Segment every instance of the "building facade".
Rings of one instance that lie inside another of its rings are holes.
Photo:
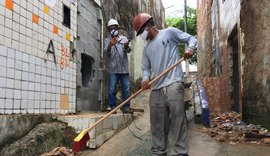
[[[1,0],[0,3],[0,114],[23,113],[71,113],[75,112],[76,91],[76,56],[74,55],[76,44],[74,44],[77,34],[77,2],[70,0],[32,1],[28,0],[15,1],[9,0]]]
[[[220,112],[231,111],[241,112],[244,121],[262,125],[270,128],[269,114],[270,112],[270,68],[269,63],[270,51],[269,53],[270,42],[269,37],[265,34],[269,34],[269,3],[265,0],[256,1],[238,0],[205,0],[207,1],[197,0],[198,34],[198,71],[206,87],[211,113],[216,114]]]
[[[77,46],[76,50],[77,60],[77,79],[76,92],[77,90],[76,99],[77,111],[84,112],[95,111],[99,111],[102,109],[103,101],[103,86],[103,79],[104,71],[102,61],[103,55],[102,51],[103,37],[103,17],[101,9],[101,4],[99,0],[85,0],[83,1],[78,1],[77,29],[78,33],[77,38]]]
[[[133,26],[133,19],[136,14],[140,12],[146,12],[152,14],[158,28],[164,28],[165,24],[164,18],[165,12],[161,0],[157,1],[151,0],[129,1],[122,3],[118,0],[109,1],[93,0],[85,0],[81,1],[73,0],[47,0],[41,1],[37,0],[33,1],[27,0],[18,1],[6,0],[0,0],[0,114],[53,113],[72,113],[79,112],[100,111],[106,107],[107,99],[107,84],[105,64],[107,59],[103,57],[103,39],[107,34],[106,22],[111,18],[116,18],[119,22],[123,32],[131,41],[133,46],[133,50],[129,57],[130,65],[131,80],[134,82],[140,78],[141,72],[141,55],[145,42],[135,36],[135,32]]]

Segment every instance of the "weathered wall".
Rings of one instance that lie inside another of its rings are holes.
[[[66,113],[75,111],[75,101],[76,91],[75,93],[76,66],[73,60],[72,54],[70,52],[70,45],[76,36],[76,17],[77,9],[76,5],[71,4],[70,1],[58,0],[54,6],[50,7],[44,4],[44,1],[34,1],[26,0],[20,1],[2,0],[0,3],[0,113],[10,114],[11,113]],[[63,25],[63,4],[70,8],[70,17],[71,21],[70,28]],[[54,46],[55,56],[55,61],[52,53],[46,53],[51,39]]]
[[[270,30],[270,4],[268,0],[262,0],[258,1],[243,1],[241,9],[241,28],[243,35],[244,42],[243,47],[243,56],[244,54],[243,63],[243,111],[244,119],[248,121],[256,123],[261,124],[270,128],[270,63],[270,36],[269,38]]]
[[[139,37],[138,37],[132,41],[133,48],[132,49],[132,54],[130,55],[130,59],[129,59],[130,61],[131,75],[133,81],[135,81],[141,78],[142,74],[141,65],[142,53],[144,46],[145,48],[146,42]]]
[[[165,11],[164,7],[162,3],[162,0],[148,0],[150,1],[150,5],[147,9],[150,14],[151,15],[152,15],[156,23],[157,28],[161,29],[164,28],[165,28]],[[141,8],[140,10],[142,10]]]
[[[101,90],[101,81],[102,77],[101,62],[101,32],[102,16],[101,7],[97,5],[97,3],[92,0],[78,0],[78,14],[77,21],[78,26],[77,53],[77,95],[76,99],[77,105],[77,111],[96,111],[100,110],[101,99],[102,95]]]
[[[241,106],[241,100],[237,101],[234,101],[234,95],[240,96],[240,89],[241,81],[241,77],[240,73],[234,74],[235,71],[240,71],[241,67],[241,61],[242,53],[240,48],[241,46],[240,41],[241,43],[240,32],[240,8],[241,8],[240,4],[240,0],[233,0],[223,2],[222,0],[219,0],[219,5],[220,9],[219,16],[220,19],[219,30],[220,31],[218,45],[219,43],[218,63],[219,67],[218,68],[218,72],[220,76],[221,86],[220,85],[221,93],[221,101],[223,104],[223,110],[226,111],[232,110],[241,112],[242,107]],[[233,51],[232,43],[234,39],[239,43],[236,46],[237,50]],[[237,54],[237,61],[233,62],[235,55],[233,54]],[[236,86],[235,83],[238,83],[239,86]],[[233,106],[238,105],[238,102],[240,106]],[[239,108],[234,107],[240,107]]]
[[[198,49],[198,69],[201,77],[205,77],[206,82],[211,84],[204,83],[207,91],[210,95],[217,94],[214,100],[210,100],[210,105],[216,108],[210,108],[214,111],[211,113],[215,113],[222,112],[232,110],[234,102],[233,99],[233,94],[240,95],[240,90],[238,85],[233,86],[234,82],[236,76],[239,80],[240,75],[234,74],[233,76],[234,71],[238,71],[241,67],[240,59],[241,57],[240,40],[240,36],[239,34],[240,30],[239,25],[240,7],[240,0],[233,1],[211,0],[206,3],[202,3],[202,1],[198,0],[198,7],[197,11],[198,15],[198,22],[202,23],[198,25],[198,42],[199,40]],[[232,39],[238,40],[239,45],[236,49],[238,57],[237,63],[233,62],[233,52],[234,54],[231,42]],[[218,85],[215,89],[213,89],[213,85]],[[240,81],[235,82],[239,84],[242,81],[238,80]],[[238,98],[237,103],[241,102]],[[206,35],[211,36],[207,38],[206,39]],[[209,51],[205,51],[206,48]],[[212,78],[213,82],[211,83]],[[215,90],[218,88],[218,91]]]
[[[216,87],[220,89],[220,105],[218,104],[215,106],[220,107],[220,111],[234,110],[239,111],[243,114],[243,119],[248,122],[250,121],[256,124],[260,124],[267,127],[270,126],[269,116],[270,106],[270,79],[270,65],[269,60],[270,56],[269,27],[269,2],[265,0],[261,0],[260,2],[239,0],[221,0],[215,1],[213,0],[211,10],[213,14],[213,3],[218,2],[218,10],[214,11],[218,16],[218,36],[214,36],[214,38],[218,38],[218,53],[215,49],[215,54],[218,54],[218,63],[216,64],[218,68],[217,75],[221,85]],[[199,50],[203,50],[205,45],[209,46],[211,45],[201,44],[204,37],[205,30],[200,27],[209,27],[209,22],[212,22],[212,28],[214,27],[213,22],[216,22],[213,17],[212,20],[198,26]],[[213,68],[201,67],[209,54],[206,53],[199,56],[198,59],[201,63],[198,68],[202,76],[207,75],[204,73],[211,73]],[[201,0],[198,0],[198,21],[201,22],[204,18],[206,12],[210,12],[208,7],[203,4]],[[215,45],[215,40],[212,40],[212,45]],[[207,88],[211,90],[211,86]],[[212,33],[214,29],[211,29]]]
[[[204,0],[198,0],[197,3],[197,22],[198,42],[198,46],[197,61],[198,59],[197,65],[199,73],[200,76],[205,77],[214,76],[214,51],[212,47],[212,42],[211,23],[211,12],[212,0],[208,0],[202,1]]]

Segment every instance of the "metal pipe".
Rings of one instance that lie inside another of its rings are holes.
[[[216,71],[215,69],[216,76],[219,76],[220,72],[219,74],[219,60],[218,62],[219,56],[219,0],[216,0],[216,19],[215,17],[216,23],[215,21],[216,27],[215,26],[216,30],[215,35],[216,33],[215,46],[216,51],[215,53],[215,57]]]
[[[103,34],[104,36],[103,28],[104,30],[103,26],[104,22],[103,15],[104,14],[100,13],[101,18],[100,23],[101,24],[100,27],[100,49],[101,47],[100,52],[101,50],[100,55],[100,64],[101,70],[99,72],[101,73],[102,71],[102,76],[104,71],[103,68],[104,70],[103,65],[103,58],[104,60],[103,55]],[[103,89],[104,79],[100,79],[100,105],[101,103],[100,108],[101,111],[103,108],[104,103],[103,102]]]
[[[185,18],[184,22],[185,20],[184,24],[184,28],[186,33],[187,33],[187,26],[188,28],[187,21],[187,4],[186,0],[184,0],[184,20]],[[189,62],[187,58],[185,65],[185,71],[186,77],[189,76]],[[187,48],[187,44],[185,44],[185,48]]]

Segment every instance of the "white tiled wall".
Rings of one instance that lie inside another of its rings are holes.
[[[73,5],[67,0],[58,0],[54,7],[49,8],[49,14],[44,13],[44,0],[40,1],[36,0],[19,0],[13,1],[13,10],[6,8],[6,0],[0,0],[0,114],[23,113],[66,113],[75,111],[76,83],[76,63],[68,60],[68,66],[61,68],[59,63],[62,56],[61,50],[61,46],[67,48],[69,53],[70,42],[74,42],[74,38],[76,38],[76,22],[77,4]],[[63,18],[63,4],[71,8],[71,28],[67,28],[62,24]],[[45,55],[50,41],[53,40],[56,58],[56,64],[52,54]],[[68,109],[61,109],[60,104],[61,95],[68,96]],[[32,13],[35,13],[39,18],[38,24],[32,22]],[[58,34],[53,33],[54,26],[58,27]],[[70,34],[70,41],[66,39],[66,33]]]

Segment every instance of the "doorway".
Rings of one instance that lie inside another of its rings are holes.
[[[232,50],[231,52],[232,60],[232,65],[230,70],[232,71],[231,81],[232,89],[233,87],[231,94],[232,95],[231,97],[233,102],[232,106],[232,110],[236,112],[240,113],[240,90],[239,65],[239,43],[237,34],[237,25],[236,25],[230,35],[228,39],[230,45]]]
[[[89,87],[90,82],[91,83],[94,76],[94,72],[93,67],[94,63],[95,63],[93,58],[90,56],[86,54],[82,53],[81,56],[82,63],[81,67],[82,81],[82,86],[85,87]]]

